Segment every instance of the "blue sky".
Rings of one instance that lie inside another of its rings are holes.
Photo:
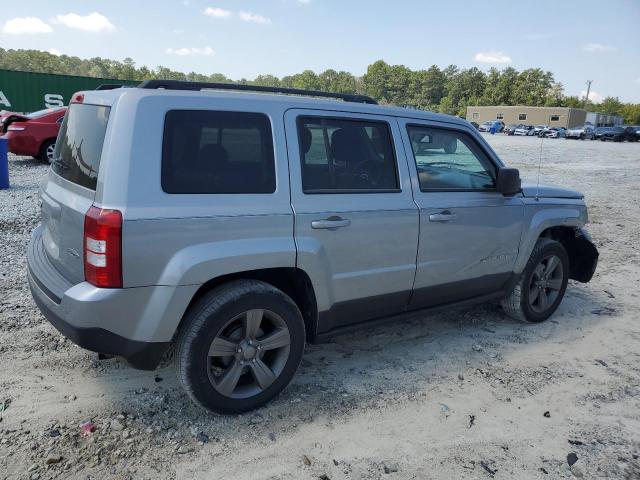
[[[173,69],[203,73],[220,72],[232,78],[252,78],[261,73],[270,73],[281,76],[311,69],[317,72],[329,68],[361,75],[369,64],[379,59],[417,69],[432,65],[488,68],[512,66],[518,69],[537,67],[552,71],[557,81],[563,82],[566,95],[581,95],[587,79],[592,80],[592,101],[611,94],[625,101],[640,102],[640,0],[627,0],[493,1],[339,0],[26,0],[7,2],[0,11],[0,46],[4,48],[33,48],[88,58],[98,56],[121,60],[130,56],[139,65],[163,65]]]

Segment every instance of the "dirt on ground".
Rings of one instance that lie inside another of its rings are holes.
[[[590,210],[590,229],[601,254],[596,277],[588,285],[571,282],[559,311],[543,324],[521,324],[505,316],[497,304],[413,318],[334,338],[330,343],[308,346],[299,372],[285,392],[261,410],[240,416],[217,416],[195,407],[177,384],[171,364],[155,372],[134,371],[118,359],[103,360],[65,340],[41,315],[30,297],[25,277],[25,251],[31,231],[39,220],[37,188],[48,167],[31,158],[10,158],[12,189],[0,192],[0,479],[333,479],[530,478],[640,478],[640,174],[640,144],[546,139],[528,137],[486,136],[503,160],[521,169],[524,178],[536,182],[541,151],[540,180],[584,191]]]

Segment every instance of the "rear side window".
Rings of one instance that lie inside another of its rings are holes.
[[[276,187],[275,178],[275,167],[271,126],[268,117],[262,114],[254,113],[191,110],[175,110],[166,113],[164,132],[161,181],[163,190],[168,193],[177,194],[230,194],[253,193],[273,193]]]
[[[51,167],[54,172],[69,181],[92,190],[96,189],[97,179],[101,156],[110,109],[110,107],[85,104],[72,104],[63,120],[56,144],[56,149]]]
[[[298,131],[302,168],[302,184],[304,193],[354,193],[370,191],[399,191],[396,162],[390,131],[387,123],[362,120],[346,120],[329,118],[301,117],[298,121]]]

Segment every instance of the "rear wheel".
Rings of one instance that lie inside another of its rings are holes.
[[[267,283],[251,280],[238,280],[214,289],[197,302],[189,311],[177,342],[176,368],[179,380],[191,398],[203,408],[219,413],[232,414],[244,412],[262,406],[283,390],[296,372],[302,357],[305,340],[305,331],[302,316],[296,304],[283,292]]]
[[[55,146],[55,139],[51,139],[44,142],[41,147],[39,157],[40,161],[45,161],[51,164],[53,160],[54,156]]]
[[[561,243],[547,238],[542,238],[537,241],[529,260],[518,282],[510,293],[502,302],[503,309],[512,318],[530,323],[536,323],[544,321],[553,314],[561,302],[567,287],[569,272],[569,259],[566,251]]]

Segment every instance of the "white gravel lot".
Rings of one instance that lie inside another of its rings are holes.
[[[270,405],[252,414],[230,417],[211,415],[193,406],[177,384],[170,365],[155,372],[134,371],[116,359],[104,361],[68,342],[44,320],[32,301],[25,279],[25,251],[29,236],[39,219],[37,186],[48,167],[30,158],[10,158],[12,188],[0,194],[0,479],[182,479],[320,479],[533,478],[640,478],[640,296],[640,145],[547,139],[542,146],[541,181],[583,190],[590,208],[590,230],[600,250],[600,265],[591,284],[571,283],[557,314],[541,325],[524,325],[507,318],[496,304],[416,318],[335,338],[331,343],[308,347],[301,368],[290,387]],[[535,182],[540,151],[539,138],[486,136],[501,157]],[[83,436],[79,425],[88,420],[96,424],[96,432]],[[578,458],[572,468],[566,460],[571,453]]]

